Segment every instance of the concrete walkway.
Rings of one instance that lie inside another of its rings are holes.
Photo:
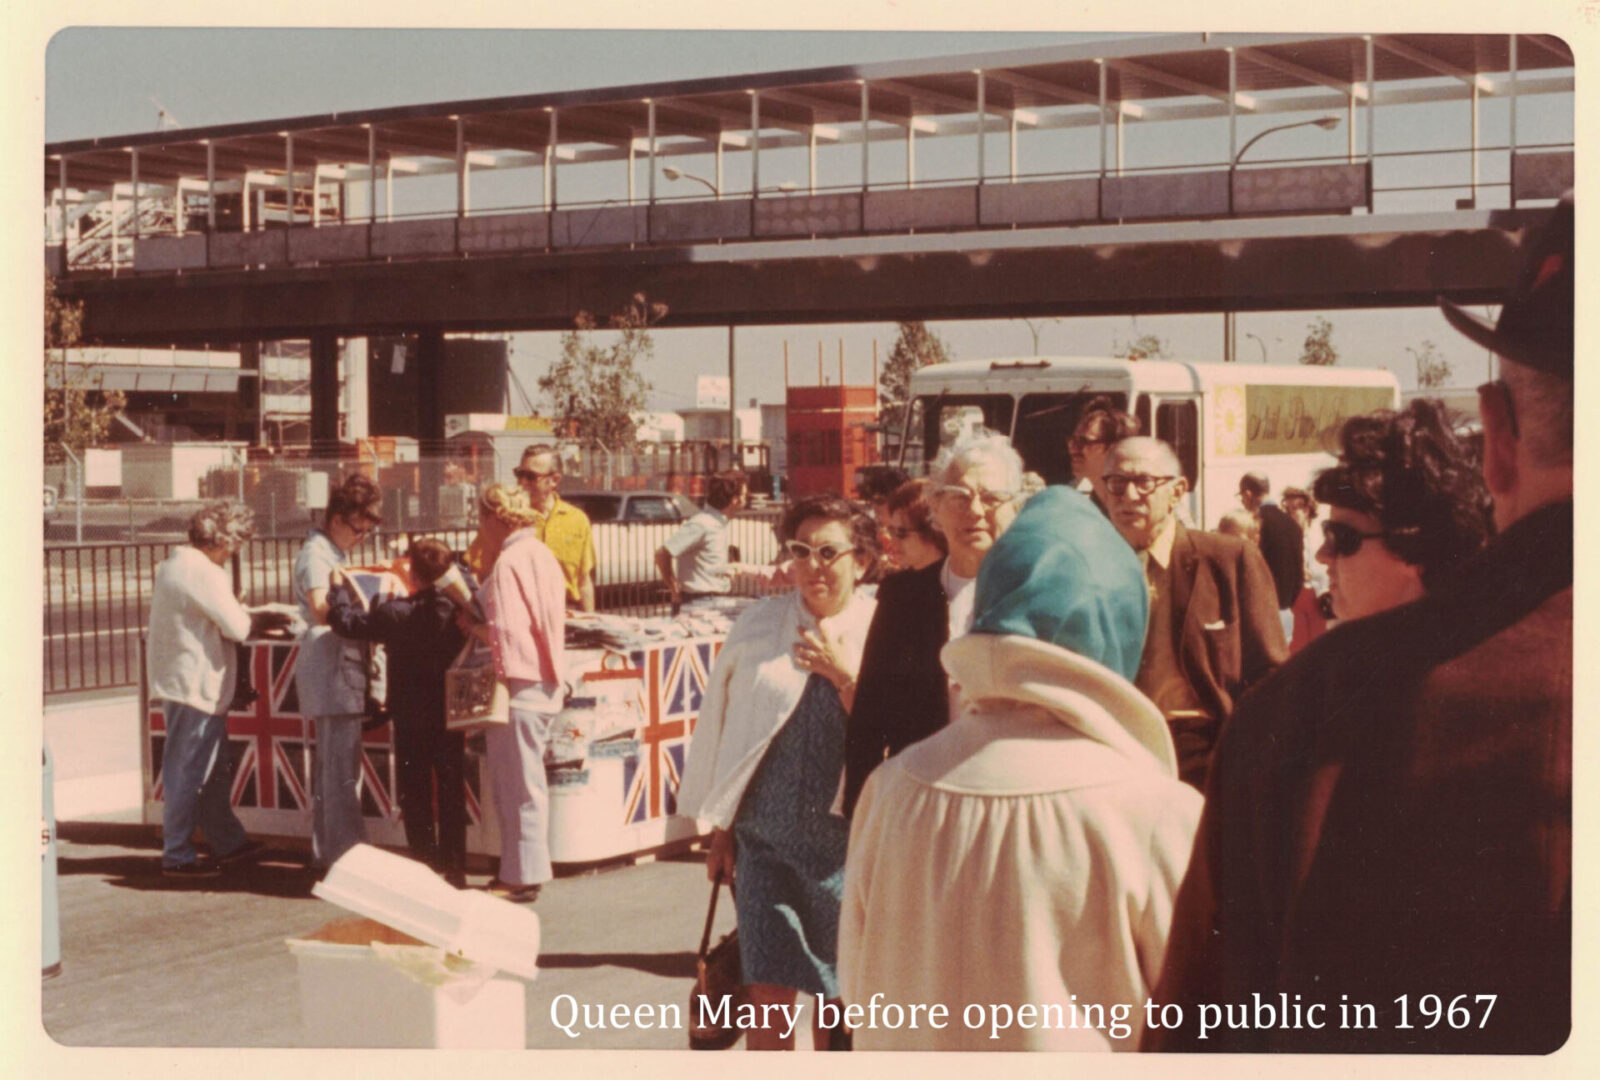
[[[138,696],[135,690],[124,689],[56,696],[46,700],[43,729],[54,760],[54,798],[57,820],[139,822],[142,794]]]

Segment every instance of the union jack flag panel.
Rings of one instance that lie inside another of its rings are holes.
[[[247,646],[252,684],[258,696],[252,705],[228,713],[228,755],[233,774],[231,801],[237,810],[311,811],[310,783],[315,732],[299,712],[293,675],[299,647],[293,642],[258,642]],[[387,726],[364,732],[360,787],[363,814],[370,818],[393,821],[399,818],[391,727]],[[164,801],[161,770],[165,739],[165,716],[161,703],[151,702],[148,709],[151,801]],[[470,824],[481,822],[480,756],[469,750],[465,799]]]
[[[631,825],[671,815],[676,812],[677,791],[686,760],[688,744],[697,718],[712,664],[721,647],[721,640],[704,640],[669,644],[628,653],[629,665],[644,672],[640,709],[644,721],[639,730],[639,753],[624,760],[623,823]]]

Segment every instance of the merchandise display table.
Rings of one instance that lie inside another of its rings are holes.
[[[677,790],[709,673],[725,635],[692,631],[693,637],[669,637],[632,647],[568,649],[568,678],[576,692],[553,726],[546,766],[550,781],[550,851],[556,864],[578,864],[627,857],[689,842],[698,835],[695,822],[674,816]],[[294,683],[298,645],[295,641],[260,640],[247,643],[252,684],[259,695],[251,706],[228,713],[227,764],[232,773],[231,802],[242,823],[254,836],[310,836],[313,724],[299,712]],[[368,843],[404,846],[390,724],[363,733],[360,794]],[[468,738],[465,791],[469,853],[498,855],[499,843],[485,777],[482,736]],[[166,737],[162,703],[150,701],[146,691],[142,705],[143,821],[159,825],[162,813],[161,757]]]

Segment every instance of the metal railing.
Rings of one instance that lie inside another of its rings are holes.
[[[1370,179],[1373,174],[1400,167],[1408,179],[1419,177],[1419,160],[1444,163],[1453,157],[1512,175],[1520,159],[1552,151],[1572,152],[1573,143],[1489,145],[1307,157],[1253,158],[1230,169],[1228,162],[1196,162],[983,177],[948,177],[797,188],[793,191],[705,193],[568,202],[559,206],[489,207],[462,212],[451,209],[406,213],[318,226],[308,222],[245,233],[146,233],[137,244],[174,245],[191,238],[201,246],[150,256],[147,274],[258,266],[316,265],[321,263],[445,257],[513,251],[544,252],[685,242],[722,243],[800,236],[845,236],[1051,224],[1035,210],[1020,218],[984,202],[982,192],[1073,179],[1100,186],[1138,184],[1141,177],[1228,174],[1222,182],[1231,187],[1234,175],[1312,167],[1312,162],[1364,166],[1370,171],[1365,197],[1344,209],[1384,212],[1386,202],[1418,192],[1434,193],[1439,209],[1459,209],[1451,192],[1469,191],[1473,198],[1493,193],[1495,204],[1554,198],[1561,192],[1518,193],[1512,181],[1475,179],[1469,166],[1459,178],[1449,164],[1440,164],[1424,182],[1396,185]],[[768,218],[783,206],[813,206],[830,198],[827,221],[804,229]],[[1125,216],[1109,211],[1102,195],[1098,208],[1086,213],[1071,201],[1053,223],[1086,225],[1120,220]],[[229,255],[216,252],[219,237],[265,237],[267,232],[280,234],[281,242]],[[1236,212],[1228,199],[1215,206],[1204,201],[1174,207],[1171,215],[1143,214],[1139,216],[1222,217]],[[915,200],[920,192],[928,201],[946,197],[938,209],[874,211],[885,197]],[[507,220],[506,230],[489,237],[478,235],[472,223],[495,218]],[[970,212],[951,213],[947,192],[970,192]],[[1328,193],[1309,192],[1305,212],[1327,211],[1315,198]],[[291,250],[290,232],[300,235],[300,251]],[[68,269],[90,270],[73,256]]]
[[[43,682],[46,694],[138,685],[140,677],[139,640],[148,623],[155,570],[181,540],[54,547],[44,551]],[[678,525],[674,522],[652,523],[596,523],[593,528],[598,559],[597,607],[603,611],[637,617],[666,614],[670,606],[654,565],[654,552]],[[248,604],[293,602],[293,565],[305,536],[257,537],[231,562],[234,581]],[[473,528],[370,535],[349,554],[352,565],[377,565],[405,552],[412,540],[432,536],[463,552],[476,533]],[[766,563],[777,558],[776,510],[742,514],[730,523],[730,542],[745,562]],[[745,582],[741,591],[752,594],[770,590]]]

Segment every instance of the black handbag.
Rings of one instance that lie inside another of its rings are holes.
[[[736,928],[721,939],[714,947],[708,948],[723,879],[720,874],[713,886],[704,928],[697,956],[697,977],[689,999],[689,1044],[691,1050],[721,1050],[731,1048],[743,1032],[734,1023],[735,1015],[745,998]],[[709,1008],[700,1008],[703,998]]]

